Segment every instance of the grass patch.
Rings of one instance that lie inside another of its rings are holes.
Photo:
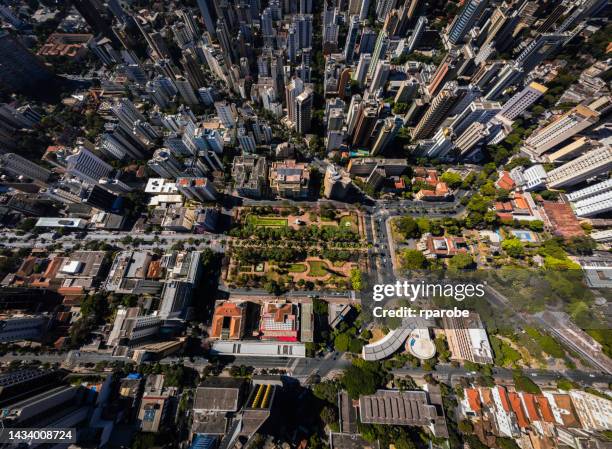
[[[526,327],[525,330],[527,334],[535,340],[544,352],[553,357],[559,359],[565,358],[565,352],[562,346],[555,340],[551,336],[540,333],[537,329],[530,327]]]
[[[292,273],[301,273],[306,272],[308,268],[305,264],[301,263],[293,263],[295,264],[291,264],[288,268],[288,271]]]
[[[357,219],[353,214],[349,215],[346,215],[341,217],[339,223],[339,227],[343,229],[350,229],[355,232],[359,231],[358,230]]]
[[[333,261],[332,264],[334,267],[339,268],[343,267],[346,263],[345,261]]]
[[[247,223],[259,227],[287,227],[289,221],[285,218],[275,217],[265,217],[254,215],[247,215]]]
[[[308,261],[309,268],[309,276],[316,277],[323,277],[329,274],[328,270],[328,266],[326,262],[320,261]]]

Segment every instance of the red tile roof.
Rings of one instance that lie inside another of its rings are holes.
[[[529,422],[527,418],[523,409],[521,401],[518,393],[514,392],[508,393],[511,406],[517,418],[517,422],[520,428],[525,428],[529,426]]]
[[[569,204],[545,201],[542,204],[543,210],[551,225],[553,233],[564,238],[569,238],[577,236],[583,236],[584,232],[572,209]]]
[[[465,390],[467,395],[468,402],[470,406],[470,407],[473,411],[478,412],[481,410],[481,406],[480,397],[478,390],[471,388],[469,388]]]

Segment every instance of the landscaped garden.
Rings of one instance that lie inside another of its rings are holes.
[[[329,274],[329,268],[326,262],[322,261],[308,261],[309,268],[309,275],[313,277],[323,277]]]
[[[257,215],[249,214],[246,219],[247,223],[256,227],[286,227],[288,224],[288,218],[277,217],[259,216]]]

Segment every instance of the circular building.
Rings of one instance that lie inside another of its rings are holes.
[[[428,329],[414,329],[411,333],[407,341],[406,348],[412,355],[422,360],[426,360],[434,357],[436,350],[435,344],[430,337]]]

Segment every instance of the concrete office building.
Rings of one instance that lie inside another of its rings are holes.
[[[527,191],[531,191],[536,190],[544,186],[545,183],[548,176],[544,167],[540,164],[536,164],[526,169],[524,169],[517,167],[510,172],[511,178],[515,181],[516,185]]]
[[[84,147],[80,147],[77,152],[72,154],[66,158],[66,173],[72,176],[74,176],[89,184],[95,185],[103,178],[108,178],[113,171],[113,167]]]
[[[28,340],[39,340],[42,336],[45,325],[47,321],[47,317],[43,315],[26,315],[15,313],[5,314],[0,315],[0,342],[5,343]]]
[[[592,217],[612,210],[612,191],[608,189],[608,191],[594,196],[577,201],[571,204],[574,208],[576,215],[580,217]]]
[[[268,173],[268,166],[265,157],[255,156],[238,156],[234,158],[232,169],[232,176],[235,181],[235,188],[238,195],[251,198],[262,198],[266,193],[266,189]]]
[[[468,318],[443,318],[443,323],[449,346],[451,353],[451,359],[483,364],[493,364],[493,352],[488,339],[486,331],[477,313],[472,312]]]
[[[0,171],[6,172],[16,178],[25,177],[44,184],[50,179],[51,175],[50,171],[27,159],[15,153],[8,153],[0,156]]]

